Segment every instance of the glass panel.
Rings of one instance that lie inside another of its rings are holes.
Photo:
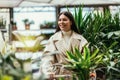
[[[114,15],[115,13],[119,13],[120,11],[120,6],[111,6],[109,7],[112,14]]]
[[[55,22],[56,20],[56,18],[55,7],[20,7],[18,8],[14,8],[14,21],[17,22],[17,26],[18,30],[22,30],[20,29],[24,30],[25,29],[23,21],[25,19],[33,20],[34,21],[34,25],[31,25],[30,29],[40,29],[40,25],[44,23],[45,22]]]
[[[93,12],[96,13],[96,11],[101,12],[103,12],[103,8],[101,7],[83,7],[83,16],[87,13],[95,11]],[[74,14],[74,7],[70,7],[72,8],[68,8],[70,12]],[[67,11],[67,8],[61,8],[61,11]]]

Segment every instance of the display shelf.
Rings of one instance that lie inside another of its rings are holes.
[[[45,37],[48,37],[53,33],[55,32],[55,29],[42,29],[40,30],[16,30],[12,31],[12,40],[11,41],[14,46],[15,46],[16,50],[16,51],[20,52],[21,50],[21,52],[28,51],[26,52],[32,51],[30,52],[34,51],[33,52],[37,51],[41,51],[44,47],[48,40],[46,39],[49,39]]]
[[[0,29],[1,32],[7,32],[7,29]]]
[[[50,34],[55,32],[55,29],[42,29],[40,30],[15,30],[11,32],[14,33],[19,33],[26,36],[33,35],[48,34]]]

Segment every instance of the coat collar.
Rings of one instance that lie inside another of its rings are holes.
[[[62,37],[62,32],[60,31],[56,33],[55,34],[53,38],[53,41],[56,41],[64,39]],[[76,39],[82,40],[81,39],[82,36],[79,34],[73,31],[72,32],[71,38]]]

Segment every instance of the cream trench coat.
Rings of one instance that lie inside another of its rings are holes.
[[[73,51],[73,48],[78,47],[80,51],[82,50],[83,46],[87,44],[88,43],[86,39],[81,35],[73,31],[70,39],[70,44],[66,46],[65,43],[66,45],[64,38],[63,40],[62,32],[60,31],[56,33],[52,36],[51,37],[48,41],[48,43],[45,48],[44,51],[47,52],[59,51],[59,54],[57,54],[54,56],[52,56],[46,59],[49,59],[50,62],[50,60],[54,62],[51,63],[54,63],[63,64],[68,62],[65,60],[66,55],[66,51]],[[61,67],[61,69],[55,72],[58,74],[68,74],[71,72],[64,70],[63,71]]]

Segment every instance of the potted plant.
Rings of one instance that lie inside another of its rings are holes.
[[[65,68],[71,70],[73,73],[73,78],[76,78],[73,80],[78,80],[76,79],[83,80],[88,80],[92,78],[92,80],[96,79],[96,70],[99,68],[100,69],[99,65],[105,64],[103,62],[104,54],[99,54],[99,49],[97,48],[92,52],[90,51],[88,47],[84,47],[83,52],[82,54],[79,50],[80,49],[75,48],[73,52],[68,51],[66,52],[67,56],[66,60],[68,61],[68,64],[65,64]]]
[[[17,30],[17,23],[15,22],[13,22],[12,26],[12,30]]]
[[[2,17],[0,17],[0,29],[5,29],[6,25],[6,20]]]
[[[55,24],[57,23],[53,22],[46,22],[46,21],[42,24],[40,24],[40,29],[54,29],[55,28]]]
[[[101,78],[103,78],[104,75],[108,80],[108,78],[112,80],[112,79],[119,78],[120,78],[120,76],[116,75],[120,73],[119,62],[118,57],[117,60],[115,56],[115,58],[113,58],[110,53],[111,53],[112,50],[112,55],[116,55],[115,54],[120,52],[119,48],[120,46],[120,45],[115,45],[117,43],[115,42],[119,43],[120,38],[119,34],[120,28],[120,14],[119,12],[113,15],[111,13],[107,8],[104,12],[104,13],[97,11],[97,13],[91,12],[85,14],[85,16],[81,13],[83,13],[83,7],[80,6],[79,8],[75,8],[74,15],[75,21],[78,27],[78,31],[87,39],[90,44],[89,47],[90,45],[90,50],[93,51],[95,47],[99,48],[100,50],[99,52],[102,54],[106,55],[106,59],[107,57],[109,61],[108,60],[107,68],[105,65],[105,68],[100,71],[95,72],[97,73],[97,77]],[[112,65],[110,64],[114,62],[115,59],[115,65]],[[112,57],[111,62],[109,58],[110,58]],[[111,46],[112,46],[114,45],[116,46],[112,47]],[[102,72],[102,73],[99,72],[103,71]],[[108,47],[110,46],[110,48]],[[101,76],[102,74],[102,77]]]
[[[23,20],[25,27],[25,29],[28,30],[30,29],[30,25],[35,23],[34,22],[33,20],[29,21],[29,19],[25,19]]]

